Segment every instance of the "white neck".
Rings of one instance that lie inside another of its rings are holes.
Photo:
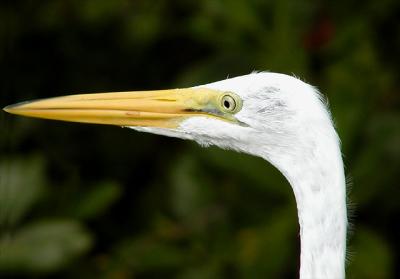
[[[306,153],[302,147],[301,152],[295,156],[291,154],[287,156],[280,154],[278,162],[272,162],[278,167],[288,180],[292,187],[294,192],[298,210],[301,243],[300,278],[345,278],[345,272],[346,230],[347,227],[346,194],[344,172],[339,143],[335,132],[333,137],[316,139]]]

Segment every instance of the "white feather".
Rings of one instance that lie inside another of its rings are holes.
[[[336,133],[328,110],[317,90],[313,87],[294,77],[281,74],[263,72],[250,74],[200,86],[207,88],[233,92],[243,99],[243,108],[234,116],[241,122],[248,125],[239,125],[207,117],[192,117],[182,122],[177,129],[131,127],[136,130],[180,138],[194,140],[203,146],[214,145],[224,148],[259,156],[270,162],[279,169],[291,184],[297,203],[301,242],[301,259],[300,278],[344,278],[345,272],[346,229],[347,225],[345,180],[339,139]]]

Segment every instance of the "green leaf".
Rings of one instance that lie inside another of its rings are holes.
[[[39,199],[42,194],[45,183],[44,172],[44,162],[39,156],[32,156],[23,159],[21,158],[12,158],[8,160],[3,160],[0,164],[0,225],[14,225],[23,217],[37,199]]]
[[[82,194],[76,202],[71,209],[73,216],[77,217],[81,219],[90,219],[100,215],[105,211],[115,202],[120,198],[121,194],[121,188],[119,184],[112,182],[108,182],[106,181],[94,186],[90,189]]]
[[[42,221],[31,224],[18,231],[15,235],[3,236],[0,240],[0,271],[5,272],[45,272],[54,271],[64,267],[69,263],[89,250],[92,243],[92,237],[80,224],[73,221],[59,220],[52,220],[50,221]]]

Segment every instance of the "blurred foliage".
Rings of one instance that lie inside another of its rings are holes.
[[[32,157],[23,159],[21,158],[3,159],[0,163],[0,176],[1,180],[0,187],[0,222],[1,226],[14,225],[19,221],[31,206],[40,196],[43,191],[44,186],[43,159]]]
[[[0,270],[19,273],[22,272],[47,272],[56,270],[64,266],[78,255],[82,254],[89,249],[91,241],[90,235],[82,229],[80,225],[73,221],[55,220],[38,222],[23,227],[16,233],[11,236],[6,236],[1,239],[0,248],[2,252],[0,255]]]
[[[205,83],[258,70],[292,73],[317,86],[328,98],[342,141],[346,171],[349,176],[353,231],[350,235],[347,273],[349,278],[400,278],[400,227],[397,221],[400,211],[400,83],[400,3],[395,0],[353,2],[341,0],[332,2],[295,0],[265,1],[258,0],[148,1],[114,0],[6,1],[0,3],[1,106],[24,100],[74,93],[179,87]],[[261,159],[215,148],[204,149],[192,143],[112,127],[64,123],[20,118],[0,113],[0,276],[54,278],[295,278],[298,272],[299,244],[295,202],[289,185],[278,171]]]

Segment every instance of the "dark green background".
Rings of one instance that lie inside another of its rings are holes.
[[[327,97],[342,141],[345,164],[349,182],[352,231],[350,235],[347,273],[349,278],[400,278],[400,217],[400,70],[400,6],[397,0],[333,1],[328,5],[321,1],[290,0],[270,1],[255,0],[157,1],[98,0],[1,1],[0,24],[1,106],[24,100],[76,93],[173,88],[198,85],[257,70],[267,70],[295,75],[318,87]],[[296,278],[299,264],[299,244],[295,202],[289,185],[278,171],[261,159],[214,148],[203,149],[194,143],[136,132],[116,127],[77,124],[20,118],[0,112],[0,277],[70,278]]]

